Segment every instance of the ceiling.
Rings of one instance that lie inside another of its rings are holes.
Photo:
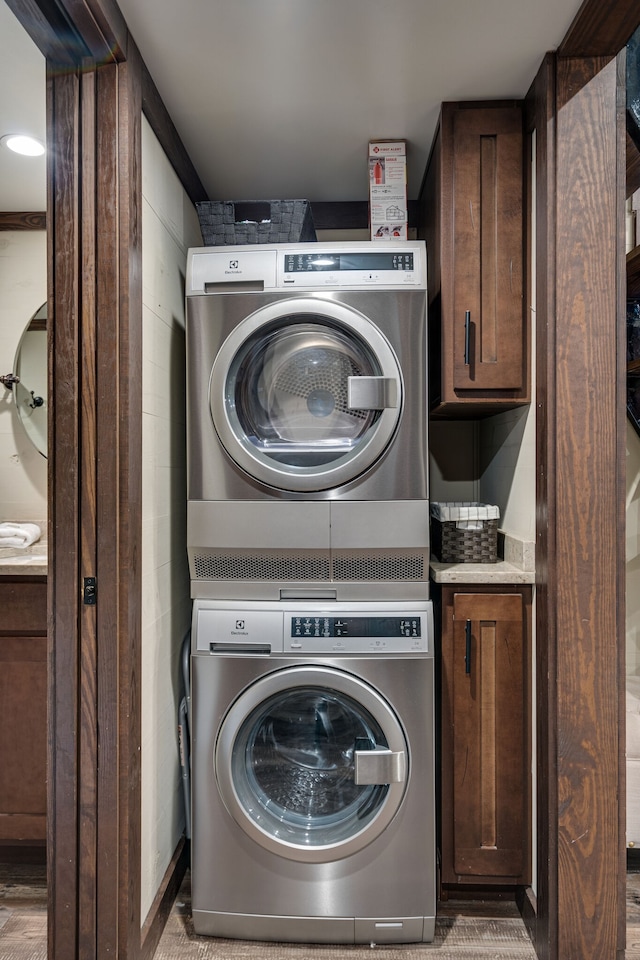
[[[0,136],[18,133],[30,134],[43,141],[46,133],[45,116],[45,59],[3,0],[0,0],[0,36],[2,40],[2,55],[0,59]],[[46,203],[45,157],[25,158],[13,153],[0,143],[0,212],[31,211],[44,211]]]
[[[210,199],[306,198],[315,201],[367,200],[367,144],[370,139],[406,139],[408,143],[408,198],[416,199],[435,129],[441,100],[520,98],[526,94],[546,52],[558,47],[582,2],[577,0],[300,0],[119,0],[119,5]],[[0,91],[0,134],[24,130],[44,138],[44,61],[4,3],[0,0],[0,34],[3,38]],[[0,146],[0,211],[44,209],[44,162],[7,159],[8,150]]]

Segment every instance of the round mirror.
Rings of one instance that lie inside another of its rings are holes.
[[[47,305],[45,302],[31,319],[19,343],[14,364],[14,373],[19,379],[14,388],[15,404],[20,419],[29,438],[42,456],[47,457]]]

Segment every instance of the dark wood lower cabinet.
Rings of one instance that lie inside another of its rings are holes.
[[[444,893],[452,887],[512,886],[530,883],[531,815],[529,657],[531,594],[530,587],[445,587],[441,590],[440,809],[441,884]]]
[[[8,845],[44,844],[46,837],[46,756],[47,734],[47,587],[45,578],[1,577],[0,583],[0,705],[2,719],[0,729],[0,861],[3,849]]]

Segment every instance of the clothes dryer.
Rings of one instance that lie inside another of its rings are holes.
[[[371,596],[371,583],[381,584],[385,596],[424,596],[428,575],[426,323],[426,260],[424,242],[358,243],[206,248],[189,250],[187,275],[188,548],[194,597],[279,596],[282,585],[333,586],[336,596]]]
[[[435,832],[433,627],[431,603],[232,602],[199,600],[194,603],[192,634],[192,897],[194,929],[210,936],[297,942],[388,942],[431,941],[434,935],[436,896]]]

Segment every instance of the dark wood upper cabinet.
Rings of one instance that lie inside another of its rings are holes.
[[[524,228],[523,112],[521,102],[444,103],[420,198],[418,225],[419,235],[427,241],[430,345],[430,400],[433,414],[447,416],[485,416],[529,401],[529,323],[523,300]]]

